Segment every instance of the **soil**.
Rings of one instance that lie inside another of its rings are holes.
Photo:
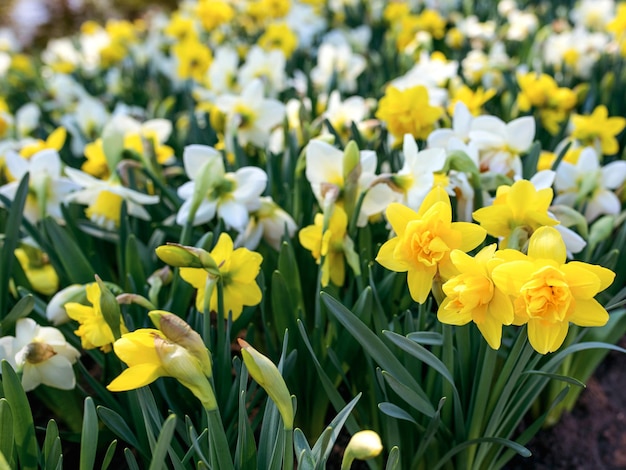
[[[518,456],[505,467],[508,470],[609,470],[626,469],[626,355],[618,352],[611,352],[587,384],[572,412],[564,414],[556,426],[540,431],[526,446],[534,454],[530,457],[525,459]],[[620,347],[626,347],[626,337],[620,341]]]

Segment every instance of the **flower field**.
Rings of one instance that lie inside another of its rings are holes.
[[[497,469],[531,454],[525,444],[573,407],[582,389],[609,351],[626,352],[617,345],[626,332],[626,4],[610,0],[532,1],[186,0],[173,11],[150,10],[135,20],[85,21],[74,35],[50,39],[42,50],[24,49],[9,28],[0,31],[0,469],[75,468],[350,469]]]

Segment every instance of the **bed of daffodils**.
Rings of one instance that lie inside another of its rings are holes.
[[[0,223],[3,233],[0,255],[0,468],[122,468],[305,469],[348,468],[358,459],[373,469],[498,469],[515,455],[530,456],[525,445],[543,425],[555,423],[570,407],[603,357],[626,332],[626,190],[626,4],[611,0],[525,1],[186,0],[173,13],[150,12],[137,21],[86,22],[75,36],[50,40],[43,52],[25,54],[7,31],[0,32]]]

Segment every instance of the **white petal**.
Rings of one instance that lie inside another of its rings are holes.
[[[58,177],[61,173],[61,162],[60,157],[57,151],[53,149],[45,149],[38,152],[31,157],[30,167],[31,171],[38,171],[36,172],[45,171],[49,175],[53,177]]]
[[[76,383],[75,375],[71,363],[66,357],[57,354],[46,361],[37,365],[40,376],[41,383],[53,387],[65,390],[69,390],[74,388]]]
[[[431,173],[439,171],[444,167],[447,156],[445,150],[440,148],[433,148],[424,150],[418,153],[416,160],[416,164],[413,168],[415,172],[426,172]]]
[[[267,184],[267,174],[262,169],[255,167],[245,167],[236,171],[235,176],[237,183],[235,191],[233,191],[232,195],[236,201],[245,202],[251,199],[258,199],[265,189]]]
[[[24,365],[22,379],[22,385],[23,389],[27,392],[32,390],[42,383],[39,368],[35,365],[28,363]]]
[[[554,182],[556,174],[553,170],[541,170],[531,177],[530,181],[535,187],[538,190],[552,187],[552,185]]]
[[[246,229],[249,217],[248,211],[244,205],[232,200],[230,200],[223,203],[218,206],[218,211],[220,218],[222,218],[229,229],[231,227],[240,232]]]
[[[608,164],[602,168],[602,178],[604,186],[609,189],[616,189],[622,185],[626,179],[626,161],[616,161]]]
[[[201,203],[196,212],[193,224],[195,226],[208,222],[214,218],[216,213],[217,205],[216,201],[208,201],[206,200]]]
[[[171,134],[173,126],[171,121],[166,119],[153,119],[145,122],[141,125],[142,130],[145,134],[146,131],[150,132],[154,132],[157,136],[159,143],[163,143],[168,139]]]
[[[507,132],[507,140],[509,147],[518,152],[519,153],[525,152],[531,146],[535,136],[536,127],[534,118],[531,116],[526,116],[516,119],[507,124],[506,128]]]
[[[29,318],[22,318],[17,321],[15,326],[16,334],[16,339],[14,345],[16,350],[22,349],[25,345],[31,342],[38,334],[40,326],[33,319]]]
[[[578,169],[573,165],[567,162],[561,162],[557,169],[555,181],[555,189],[559,192],[575,191],[578,186],[577,182],[578,174]]]
[[[620,202],[616,195],[610,191],[606,190],[600,190],[595,193],[593,198],[587,204],[585,211],[585,218],[590,222],[594,220],[600,215],[605,214],[617,215],[620,211],[621,207]]]
[[[560,233],[564,242],[569,253],[578,253],[583,250],[586,245],[586,241],[578,234],[569,228],[560,224],[555,226],[555,227]]]
[[[215,169],[219,171],[220,163],[221,161],[222,174],[224,173],[222,155],[212,147],[204,145],[194,144],[193,145],[189,145],[184,148],[183,157],[183,161],[186,174],[192,180],[194,180],[200,168],[208,161],[215,160]]]
[[[22,157],[17,152],[11,151],[7,151],[5,158],[5,163],[10,174],[19,182],[25,174],[29,171],[30,167],[29,161]]]
[[[453,125],[454,134],[460,138],[464,139],[468,137],[469,132],[472,122],[473,118],[469,110],[465,104],[461,101],[457,101],[454,108]]]
[[[306,174],[307,178],[311,184],[319,184],[325,182],[331,182],[336,184],[343,181],[343,153],[331,145],[323,141],[314,139],[310,141],[306,148]]]
[[[105,183],[103,181],[92,176],[82,171],[69,167],[65,167],[64,171],[67,176],[73,181],[83,187],[89,187],[97,185],[102,185]]]
[[[599,168],[599,164],[598,157],[595,151],[592,147],[587,147],[581,151],[579,158],[576,165],[578,172],[583,175],[587,173],[595,172]]]
[[[506,125],[502,120],[494,116],[480,116],[472,120],[470,128],[470,139],[471,137],[471,133],[476,131],[480,131],[501,136],[503,139],[507,132]]]
[[[186,200],[192,197],[194,190],[195,186],[195,182],[193,181],[189,181],[178,187],[177,192],[178,195],[181,199]]]
[[[418,147],[416,142],[412,135],[406,133],[403,138],[403,151],[405,162],[412,167],[417,158],[418,152]]]
[[[427,146],[430,148],[434,148],[438,147],[445,148],[448,146],[448,142],[455,134],[453,130],[449,129],[434,129],[429,135],[427,139]]]

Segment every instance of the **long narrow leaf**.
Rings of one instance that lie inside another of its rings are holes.
[[[102,462],[101,469],[102,470],[107,470],[113,459],[114,455],[117,445],[117,440],[113,440],[109,445],[106,452]]]
[[[149,469],[152,470],[158,470],[166,468],[166,460],[165,460],[176,426],[176,415],[170,414],[163,424],[155,447],[153,453]]]
[[[98,437],[98,420],[95,406],[91,397],[87,397],[84,402],[84,413],[81,438],[80,470],[92,470],[94,466],[96,456]]]
[[[8,402],[5,398],[0,398],[0,453],[4,454],[8,462],[11,463],[12,459],[14,439],[13,430],[13,418],[10,406]]]

